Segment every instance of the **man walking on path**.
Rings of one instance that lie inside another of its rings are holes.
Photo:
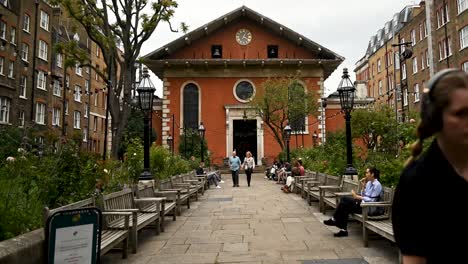
[[[236,151],[233,151],[231,157],[229,157],[229,164],[232,175],[233,187],[239,187],[239,171],[241,164],[240,158],[236,156]]]

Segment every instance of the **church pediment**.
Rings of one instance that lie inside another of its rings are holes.
[[[244,6],[243,6],[192,31],[143,57],[143,62],[158,74],[163,71],[164,65],[184,65],[209,64],[218,65],[249,64],[269,65],[273,63],[282,64],[312,65],[324,67],[324,78],[328,77],[345,58],[290,29]]]

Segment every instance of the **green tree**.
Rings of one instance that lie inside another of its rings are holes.
[[[201,139],[197,130],[192,129],[188,129],[180,135],[179,142],[179,153],[186,159],[190,159],[192,155],[199,160],[201,159]],[[211,165],[208,152],[208,148],[206,138],[203,141],[203,145],[204,161],[207,166]],[[198,164],[195,165],[198,167]]]
[[[257,94],[254,99],[250,102],[250,106],[256,110],[266,125],[281,148],[284,149],[285,145],[285,141],[283,131],[288,122],[296,124],[300,124],[301,119],[316,111],[318,106],[316,93],[312,92],[302,85],[301,79],[297,76],[289,76],[291,77],[274,78],[270,78],[264,82],[257,90]]]
[[[124,130],[127,124],[130,113],[130,107],[125,104],[121,105],[120,100],[131,102],[131,90],[135,81],[135,65],[140,55],[142,45],[148,40],[160,23],[167,23],[172,30],[171,20],[177,7],[177,2],[172,0],[159,0],[155,1],[137,0],[108,1],[104,0],[50,0],[51,4],[59,4],[65,8],[66,13],[76,21],[87,32],[88,36],[101,50],[107,68],[100,70],[90,63],[89,57],[85,54],[81,53],[77,47],[73,47],[73,42],[67,49],[72,58],[80,62],[81,66],[91,67],[108,82],[109,108],[112,119],[112,129],[115,133],[112,142],[112,156],[117,157]],[[187,26],[182,23],[181,27],[183,31],[187,31]],[[151,12],[145,13],[146,7],[151,8]],[[121,94],[124,98],[119,98]]]

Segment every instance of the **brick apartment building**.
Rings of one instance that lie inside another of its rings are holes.
[[[76,41],[80,47],[89,53],[94,64],[104,67],[104,63],[96,56],[96,46],[87,36],[86,32],[67,16],[60,7],[50,5],[48,1],[42,0],[37,2],[26,0],[1,0],[0,5],[0,126],[16,126],[39,131],[35,136],[36,142],[50,144],[54,142],[44,142],[45,137],[58,139],[61,135],[72,136],[81,136],[83,143],[83,148],[97,152],[101,152],[104,145],[102,120],[98,120],[99,124],[94,126],[94,117],[105,118],[105,98],[103,90],[103,84],[93,80],[94,73],[87,67],[65,67],[66,57],[62,54],[58,53],[54,47],[60,43],[72,41]]]
[[[377,34],[371,37],[366,53],[356,64],[356,81],[367,86],[369,96],[375,98],[375,104],[379,105],[386,104],[392,106],[397,105],[398,119],[402,120],[402,108],[405,114],[412,110],[419,110],[422,90],[434,73],[446,68],[458,68],[468,71],[468,15],[468,0],[436,0],[432,1],[420,1],[419,5],[406,6],[389,21],[385,24],[384,28],[378,30]],[[401,53],[406,49],[411,49],[413,55],[409,58],[400,60],[398,47],[392,47],[392,44],[404,43],[411,42],[406,47],[401,45]],[[395,86],[397,92],[394,98]]]
[[[166,140],[173,129],[172,116],[174,115],[176,125],[174,138],[176,150],[183,132],[182,126],[197,128],[199,123],[203,122],[206,129],[205,135],[211,155],[213,164],[221,164],[224,158],[230,155],[232,150],[236,149],[241,157],[250,149],[259,165],[264,156],[272,161],[281,150],[268,127],[247,104],[256,91],[268,77],[275,77],[293,75],[300,69],[304,88],[310,91],[316,91],[323,95],[323,82],[343,60],[341,56],[274,21],[242,5],[242,7],[218,18],[145,56],[144,63],[163,81],[162,128],[162,144],[166,145]],[[291,137],[291,147],[302,146],[308,147],[314,144],[313,135],[315,130],[320,137],[319,113],[305,117],[305,131],[301,132],[296,128],[297,133]]]

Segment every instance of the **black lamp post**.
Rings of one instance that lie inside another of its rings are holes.
[[[401,43],[400,35],[398,33],[397,39],[398,43],[396,44],[392,44],[392,47],[398,47],[398,53],[400,57],[399,59],[400,65],[399,64],[400,70],[400,94],[401,106],[402,122],[405,122],[406,117],[405,116],[405,105],[404,100],[405,94],[404,96],[405,88],[407,91],[408,87],[407,78],[407,68],[405,65],[405,70],[404,75],[406,76],[406,80],[403,80],[403,64],[405,64],[407,59],[411,58],[413,54],[412,50],[408,47],[413,43],[411,42],[405,42]],[[397,95],[395,92],[395,109],[397,109]],[[404,45],[405,49],[402,53],[401,48]],[[396,72],[396,69],[394,69],[394,72]],[[396,67],[396,63],[395,66],[393,67]]]
[[[149,124],[152,111],[153,107],[153,98],[155,90],[154,86],[151,81],[147,68],[143,68],[143,77],[137,89],[139,100],[140,107],[144,115],[144,171],[140,176],[139,180],[152,180],[152,175],[150,171],[149,154],[149,140],[149,136],[150,129]]]
[[[167,138],[167,144],[169,147],[172,155],[174,154],[173,143],[173,139],[171,135],[169,133],[169,136]]]
[[[287,154],[287,160],[289,164],[290,162],[290,151],[289,147],[291,132],[292,130],[289,124],[289,122],[284,129],[284,138],[286,142]]]
[[[354,106],[355,88],[353,84],[350,79],[347,68],[344,68],[343,71],[342,79],[339,85],[338,90],[340,98],[341,109],[345,113],[346,127],[346,134],[347,156],[347,166],[344,173],[346,175],[357,175],[357,170],[353,166],[352,148],[351,135],[351,112]]]
[[[204,162],[204,148],[203,144],[205,135],[205,128],[203,124],[203,122],[201,122],[199,127],[198,129],[200,138],[201,152],[201,162]]]

